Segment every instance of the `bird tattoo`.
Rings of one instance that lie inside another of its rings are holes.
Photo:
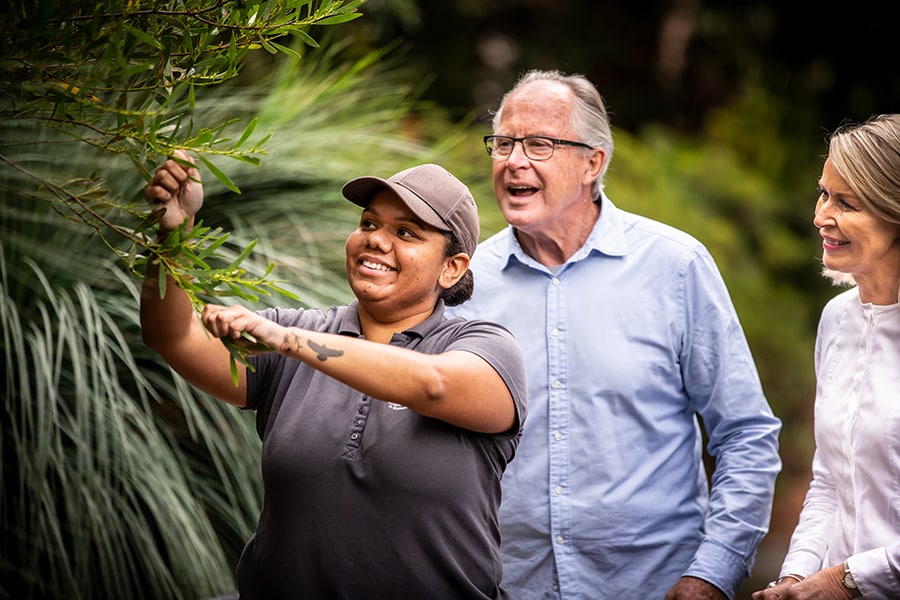
[[[334,350],[322,345],[316,343],[311,340],[308,340],[308,346],[317,353],[317,359],[323,362],[332,357],[338,357],[343,355],[343,351],[339,350]]]

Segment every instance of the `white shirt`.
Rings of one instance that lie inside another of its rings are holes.
[[[781,572],[806,576],[828,567],[847,561],[865,598],[900,598],[900,584],[897,552],[888,552],[887,548],[900,539],[900,305],[880,306],[862,303],[856,287],[833,298],[824,308],[819,324],[815,354],[817,384],[814,421],[816,448],[812,464],[813,478]]]

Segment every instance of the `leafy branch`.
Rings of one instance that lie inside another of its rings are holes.
[[[240,194],[240,189],[213,160],[225,157],[258,166],[269,136],[255,139],[256,117],[241,114],[212,126],[195,124],[195,101],[198,90],[223,83],[237,76],[249,52],[262,49],[271,54],[283,53],[300,59],[299,48],[319,46],[307,31],[312,25],[336,25],[358,18],[363,0],[107,0],[86,5],[62,0],[39,0],[33,3],[18,3],[0,24],[0,122],[21,135],[0,140],[0,189],[18,197],[49,202],[62,217],[87,227],[124,261],[131,272],[140,277],[149,263],[159,264],[161,283],[167,274],[189,297],[198,311],[209,298],[233,296],[252,301],[275,292],[296,298],[270,278],[274,265],[270,264],[263,276],[253,278],[241,265],[254,248],[255,241],[230,260],[224,249],[229,234],[199,225],[190,231],[176,230],[159,243],[151,231],[156,219],[139,197],[125,202],[107,189],[104,179],[93,174],[60,174],[58,169],[39,171],[26,166],[37,144],[51,133],[111,156],[126,156],[146,181],[157,165],[179,148],[192,152],[212,175],[231,191]],[[233,358],[246,363],[244,350],[231,349]],[[244,118],[250,121],[235,138],[232,133]]]
[[[159,267],[159,291],[161,296],[165,296],[167,283],[163,273],[169,273],[178,287],[185,291],[196,311],[202,310],[206,298],[217,297],[238,297],[249,302],[258,302],[261,296],[269,296],[274,291],[298,301],[293,293],[279,286],[269,278],[275,265],[270,262],[264,274],[256,278],[248,278],[247,273],[240,265],[250,255],[257,242],[251,242],[232,262],[220,267],[215,267],[211,260],[218,258],[217,250],[226,242],[229,235],[218,228],[212,229],[199,222],[192,229],[186,229],[183,225],[166,236],[153,251],[153,260]],[[237,386],[239,381],[236,365],[239,361],[250,369],[254,369],[247,357],[250,352],[272,349],[259,343],[250,334],[243,332],[245,342],[237,343],[227,338],[221,338],[231,356],[231,372],[233,383]],[[129,261],[136,265],[146,265],[148,258],[130,256]]]

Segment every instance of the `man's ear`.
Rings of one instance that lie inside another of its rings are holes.
[[[607,155],[605,150],[601,148],[596,148],[591,155],[585,171],[586,182],[591,183],[598,178],[607,160]]]

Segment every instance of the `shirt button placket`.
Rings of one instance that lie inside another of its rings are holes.
[[[564,271],[559,276],[551,278],[547,290],[546,304],[547,308],[546,322],[548,378],[549,388],[548,408],[550,437],[549,476],[550,486],[548,490],[551,520],[550,526],[553,538],[559,586],[564,595],[572,576],[571,554],[573,550],[568,542],[570,530],[570,509],[566,492],[569,482],[569,470],[568,423],[569,415],[567,381],[568,358],[566,354],[566,339],[564,321],[567,311],[565,294],[566,290]]]

